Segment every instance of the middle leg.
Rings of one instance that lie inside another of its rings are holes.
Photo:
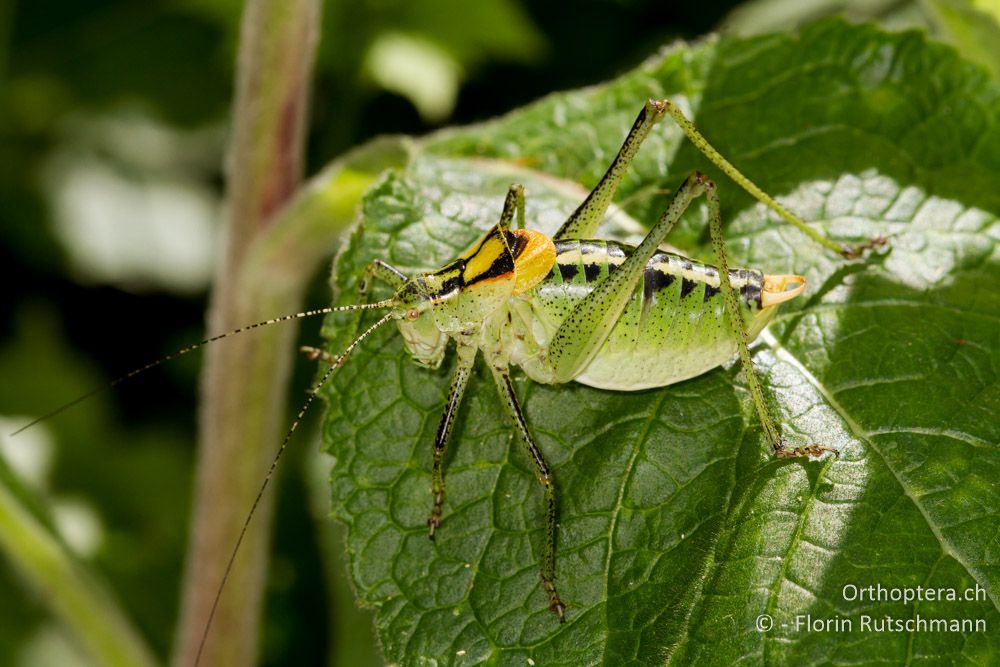
[[[531,436],[519,404],[507,370],[492,368],[493,376],[499,393],[508,412],[518,429],[528,452],[535,467],[536,475],[545,492],[546,521],[546,537],[542,557],[541,576],[543,587],[549,598],[549,609],[559,617],[560,622],[565,622],[565,607],[558,594],[555,583],[556,499],[554,481],[552,474],[540,450]]]

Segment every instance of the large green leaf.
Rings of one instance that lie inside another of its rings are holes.
[[[808,276],[809,292],[785,308],[755,349],[755,357],[780,410],[787,433],[839,449],[838,460],[776,462],[767,453],[736,365],[673,386],[634,393],[600,391],[578,385],[540,386],[514,374],[530,425],[555,473],[559,493],[558,584],[569,609],[565,626],[550,615],[537,573],[543,536],[542,493],[484,368],[473,378],[448,452],[446,515],[436,543],[427,540],[431,449],[454,363],[450,356],[438,373],[419,368],[407,358],[394,329],[373,335],[329,386],[325,437],[337,462],[331,474],[335,512],[349,527],[350,571],[361,602],[377,608],[376,622],[387,660],[404,664],[608,664],[674,662],[980,663],[1000,652],[1000,446],[1000,265],[998,259],[1000,192],[1000,88],[982,72],[916,33],[886,34],[868,26],[823,21],[801,33],[678,45],[608,85],[552,96],[490,124],[438,134],[418,144],[408,167],[388,174],[365,198],[361,223],[336,263],[338,303],[349,303],[364,265],[378,256],[409,272],[440,266],[496,221],[509,182],[526,184],[530,225],[551,232],[583,196],[605,168],[646,97],[670,97],[686,108],[702,131],[742,170],[812,224],[842,241],[889,235],[888,252],[847,264],[788,227],[712,168],[667,120],[653,131],[618,197],[634,220],[653,221],[682,177],[698,167],[718,181],[733,263]],[[983,588],[978,601],[956,602],[855,599],[846,586]],[[863,631],[861,616],[984,621],[990,631]],[[705,209],[700,204],[671,240],[694,255],[706,256]],[[853,631],[810,631],[794,623],[801,616],[852,621]],[[342,348],[351,332],[349,316],[328,322],[331,349]],[[769,614],[775,626],[763,633],[754,626],[760,614]],[[620,215],[616,233],[627,233],[630,222]]]

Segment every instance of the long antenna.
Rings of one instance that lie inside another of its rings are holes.
[[[343,366],[351,352],[368,336],[377,329],[392,319],[392,313],[387,313],[355,339],[330,365],[321,378],[308,392],[308,396],[284,438],[268,470],[242,526],[218,587],[203,632],[194,663],[195,667],[199,664],[216,611],[224,588],[232,571],[236,557],[251,521],[281,457],[288,443],[315,397],[336,370]],[[390,299],[367,307],[384,307],[390,304]]]
[[[142,366],[138,367],[119,377],[105,384],[100,385],[40,416],[14,431],[10,436],[15,436],[27,429],[58,414],[95,395],[110,389],[135,376],[223,338],[264,326],[312,316],[344,311],[374,309],[387,307],[393,303],[391,299],[375,303],[320,308],[274,318],[248,325],[204,339]]]

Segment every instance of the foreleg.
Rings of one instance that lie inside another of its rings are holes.
[[[472,370],[477,352],[477,348],[460,345],[458,351],[458,368],[452,381],[448,401],[440,422],[435,441],[432,469],[432,482],[433,506],[431,514],[427,521],[430,539],[434,539],[436,529],[440,526],[445,487],[443,460],[448,440]]]

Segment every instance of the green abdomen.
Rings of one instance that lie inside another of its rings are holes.
[[[591,386],[616,390],[633,390],[662,386],[704,373],[730,359],[737,349],[726,317],[717,268],[672,253],[658,252],[650,259],[632,297],[607,340],[574,380]],[[554,269],[539,286],[521,297],[522,302],[511,309],[515,317],[520,316],[523,333],[532,340],[512,355],[511,361],[521,366],[530,377],[545,382],[544,351],[560,323],[593,286],[616,269],[634,247],[613,241],[568,240],[556,242],[557,260]],[[735,268],[728,273],[751,339],[756,336],[777,308],[761,309],[760,300],[763,277],[760,271]]]

